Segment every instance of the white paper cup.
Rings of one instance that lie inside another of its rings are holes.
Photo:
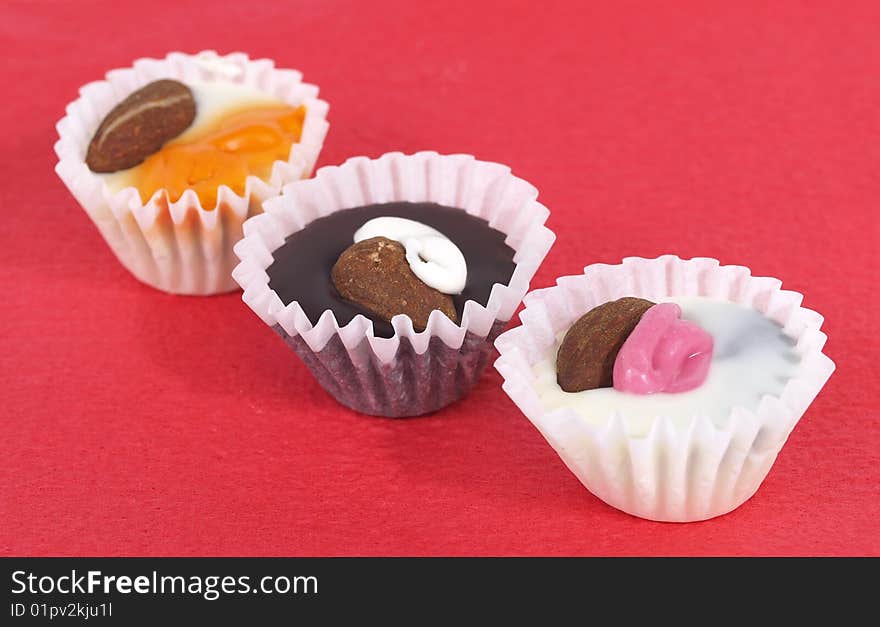
[[[80,88],[80,97],[66,107],[66,116],[56,124],[60,139],[55,145],[58,161],[56,172],[92,220],[121,263],[139,280],[160,290],[173,293],[199,295],[227,292],[237,288],[229,273],[236,263],[231,247],[241,237],[243,220],[260,212],[262,201],[278,194],[284,184],[310,175],[322,146],[328,127],[326,119],[328,105],[317,98],[318,87],[301,82],[301,73],[287,69],[276,69],[269,59],[250,60],[246,54],[234,53],[220,57],[211,50],[194,55],[172,52],[164,59],[137,59],[131,68],[113,70],[107,73],[106,80],[90,83]],[[194,191],[188,189],[177,202],[169,203],[165,191],[160,189],[144,204],[133,186],[113,193],[104,179],[90,170],[85,162],[88,146],[100,123],[113,107],[134,91],[160,78],[203,82],[226,81],[258,89],[294,106],[305,105],[306,112],[300,141],[293,145],[287,161],[275,161],[268,181],[251,175],[246,180],[244,195],[238,195],[226,186],[219,186],[216,207],[203,207]]]
[[[544,224],[550,212],[537,201],[537,189],[511,174],[506,166],[476,160],[470,155],[440,155],[431,151],[414,154],[388,153],[375,160],[357,156],[338,166],[321,168],[313,179],[285,185],[281,196],[265,202],[265,213],[248,220],[244,226],[245,236],[234,248],[241,261],[232,274],[244,290],[243,300],[268,325],[281,335],[308,366],[319,382],[339,402],[362,413],[392,417],[414,416],[432,412],[459,399],[476,383],[492,355],[492,341],[501,332],[528,290],[529,283],[556,237]],[[466,301],[459,325],[438,311],[431,312],[425,331],[416,332],[408,315],[397,315],[391,323],[395,333],[391,338],[374,337],[373,322],[360,314],[341,328],[331,310],[326,310],[313,325],[296,301],[285,305],[269,284],[267,269],[273,261],[272,253],[290,236],[316,219],[344,209],[394,201],[431,202],[460,208],[487,221],[491,227],[506,234],[505,242],[514,250],[515,269],[508,285],[494,284],[486,304]]]
[[[703,258],[683,260],[672,255],[654,259],[626,258],[621,265],[594,264],[585,268],[582,275],[560,277],[556,286],[527,294],[520,326],[501,335],[495,342],[501,355],[494,365],[504,378],[503,388],[588,490],[608,504],[633,515],[659,521],[688,522],[716,517],[735,509],[756,492],[795,425],[833,372],[835,365],[822,351],[827,336],[820,331],[822,315],[801,307],[802,294],[783,290],[778,279],[751,276],[748,267],[719,265],[718,260]],[[799,365],[779,396],[764,395],[756,408],[734,407],[724,425],[717,425],[705,416],[658,416],[647,434],[636,432],[627,416],[617,411],[602,424],[591,424],[569,407],[547,412],[538,396],[532,367],[555,345],[557,334],[567,330],[581,315],[602,303],[632,295],[655,301],[670,297],[703,296],[751,306],[782,326],[784,333],[796,342],[794,349],[800,357]]]

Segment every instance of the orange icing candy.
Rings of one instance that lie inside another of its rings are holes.
[[[226,185],[239,195],[244,194],[246,177],[252,175],[268,181],[275,160],[287,161],[292,145],[300,140],[305,114],[305,106],[271,105],[250,106],[246,109],[224,113],[214,118],[193,132],[188,131],[181,139],[173,140],[130,171],[130,184],[137,188],[146,201],[158,190],[166,189],[171,202],[178,201],[186,189],[193,189],[197,194],[204,209],[212,209],[216,207],[218,186]]]

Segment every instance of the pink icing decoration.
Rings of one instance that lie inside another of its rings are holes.
[[[616,358],[613,370],[613,387],[618,391],[639,394],[650,394],[658,392],[683,392],[691,390],[701,385],[707,376],[713,350],[713,337],[692,321],[681,320],[681,308],[675,303],[661,303],[649,308],[643,315],[633,331],[625,341]]]

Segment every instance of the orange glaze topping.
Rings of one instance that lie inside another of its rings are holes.
[[[275,105],[253,105],[245,109],[223,113],[196,130],[168,143],[130,171],[130,184],[137,188],[145,202],[159,189],[166,189],[171,202],[178,201],[186,189],[193,189],[197,194],[204,209],[210,210],[216,207],[218,187],[224,184],[240,195],[244,193],[246,177],[252,175],[268,181],[275,160],[287,161],[292,144],[299,142],[305,115],[305,106]]]

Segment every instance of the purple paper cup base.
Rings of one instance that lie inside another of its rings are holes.
[[[274,329],[303,361],[323,388],[341,404],[353,410],[369,415],[393,418],[420,416],[434,412],[459,400],[476,384],[495,353],[493,342],[506,326],[508,322],[496,320],[486,337],[467,332],[460,348],[451,348],[436,336],[431,339],[427,350],[421,354],[416,353],[409,339],[402,338],[394,359],[389,363],[381,363],[375,356],[365,339],[355,349],[346,349],[338,335],[334,335],[320,351],[314,352],[300,336],[291,336],[279,325],[273,325]]]

